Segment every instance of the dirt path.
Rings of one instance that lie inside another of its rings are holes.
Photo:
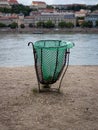
[[[98,130],[98,66],[69,66],[66,76],[64,78],[61,89],[61,93],[53,92],[40,93],[34,92],[34,89],[37,88],[37,83],[34,69],[33,67],[5,68],[0,68],[0,130]],[[57,82],[54,86],[56,87],[58,84]]]

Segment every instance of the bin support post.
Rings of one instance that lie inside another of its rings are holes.
[[[66,62],[63,74],[62,74],[59,85],[58,90],[60,93],[60,89],[61,87],[62,81],[67,70],[69,65],[69,58],[70,50],[68,48],[67,52],[67,56],[66,59],[67,57]]]
[[[38,85],[39,93],[40,91],[40,81],[39,83],[37,73],[36,66],[36,62],[37,58],[36,60],[37,57],[36,56],[34,47],[33,42],[29,42],[28,45],[28,47],[31,43],[32,45],[33,51],[35,62],[34,67],[35,65],[36,74]]]

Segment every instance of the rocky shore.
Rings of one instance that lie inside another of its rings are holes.
[[[55,33],[59,34],[63,33],[61,34],[72,33],[89,33],[87,34],[93,33],[98,34],[98,28],[73,28],[69,29],[67,28],[63,29],[53,28],[55,29],[50,29],[36,28],[27,28],[27,27],[22,29],[20,28],[15,29],[5,28],[0,28],[0,33],[25,33],[40,34],[57,34]]]

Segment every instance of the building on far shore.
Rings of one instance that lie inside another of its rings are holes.
[[[85,21],[91,21],[93,23],[93,27],[97,26],[96,25],[96,21],[98,21],[98,12],[94,12],[90,14],[85,17]]]
[[[8,0],[0,0],[0,7],[12,8],[11,7],[9,3]]]
[[[73,13],[59,13],[55,12],[57,13],[40,13],[42,14],[37,17],[35,17],[35,26],[36,24],[36,23],[42,21],[42,22],[46,22],[50,20],[51,21],[57,26],[58,26],[58,23],[62,21],[69,22],[73,23],[74,27],[76,26],[76,19]]]
[[[8,0],[8,3],[11,5],[18,5],[19,4],[17,0]]]
[[[76,27],[76,21],[75,14],[73,13],[65,13],[64,18],[64,20],[67,24],[69,22],[73,23],[74,27]]]
[[[29,25],[30,24],[32,24],[32,26],[35,26],[35,16],[26,16],[24,19],[24,23],[27,28]]]
[[[23,24],[26,26],[30,26],[28,25],[31,24],[36,27],[37,23],[40,22],[44,22],[51,21],[56,25],[54,26],[58,27],[59,22],[64,21],[67,23],[69,22],[73,23],[74,27],[76,27],[76,19],[74,14],[72,13],[56,13],[58,12],[54,13],[40,13],[34,12],[36,13],[29,15],[31,16],[25,16],[21,13],[18,15],[12,14],[14,15],[10,14],[6,16],[3,16],[1,13],[0,15],[2,15],[0,18],[0,22],[6,24],[6,25],[10,24],[14,22],[17,22],[19,27],[22,23]]]
[[[90,10],[86,10],[82,9],[80,11],[76,11],[75,13],[75,17],[85,17],[89,12],[90,14]]]
[[[5,7],[3,8],[7,7],[5,8],[11,8],[12,5],[16,5],[19,4],[17,0],[0,0],[0,7]]]
[[[17,23],[18,21],[18,17],[16,16],[8,16],[4,17],[0,17],[0,23],[3,23],[7,25],[7,26],[12,23],[15,22]]]
[[[47,4],[45,2],[41,1],[32,1],[32,3],[30,7],[32,8],[43,9],[47,7]]]

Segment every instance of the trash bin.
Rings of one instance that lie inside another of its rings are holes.
[[[68,42],[60,40],[39,40],[41,41],[37,41],[33,44],[32,42],[29,42],[28,45],[31,43],[32,43],[33,50],[34,54],[35,66],[38,82],[47,86],[50,84],[52,84],[56,82],[60,77],[68,59],[70,58],[68,58],[70,47],[71,49],[74,45],[74,43],[70,42]]]

